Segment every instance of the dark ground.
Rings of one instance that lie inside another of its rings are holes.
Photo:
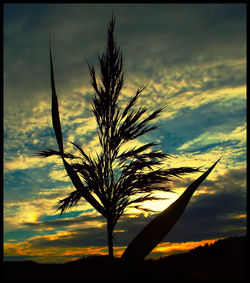
[[[245,280],[247,271],[246,252],[246,246],[247,238],[245,237],[236,237],[218,241],[211,245],[197,248],[192,250],[187,253],[165,257],[157,260],[146,260],[137,265],[125,266],[121,263],[119,259],[115,259],[111,267],[108,257],[87,257],[76,261],[63,264],[39,264],[31,261],[19,262],[4,262],[4,280],[13,280],[17,279],[32,280],[97,280],[123,279],[126,280],[130,279],[151,280],[178,280],[182,279],[187,280]]]

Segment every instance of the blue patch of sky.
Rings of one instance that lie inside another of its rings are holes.
[[[237,155],[237,157],[234,158],[238,161],[236,162],[246,162],[247,157],[247,153],[246,150],[243,152],[239,155]]]
[[[202,153],[208,152],[214,148],[218,146],[225,148],[225,153],[227,150],[227,148],[231,148],[233,145],[233,147],[238,144],[238,141],[227,141],[225,142],[216,142],[207,144],[203,146],[201,145],[195,146],[197,145],[191,146],[191,147],[184,150],[184,151],[188,153],[189,152],[197,151],[197,150],[201,152]],[[239,157],[238,155],[234,157],[238,158],[237,159],[237,161]]]
[[[8,261],[26,261],[31,259],[35,257],[31,255],[32,256],[22,255],[18,255],[16,256],[4,256],[4,260],[5,262]]]
[[[46,127],[40,128],[42,129],[37,128],[33,128],[29,131],[24,134],[20,133],[18,134],[10,140],[10,135],[9,137],[8,131],[5,131],[5,142],[4,140],[5,146],[4,145],[5,152],[5,161],[10,161],[17,157],[20,154],[32,157],[36,156],[38,152],[47,148],[55,148],[56,143],[55,136],[52,128]],[[34,139],[38,139],[38,143],[34,143]]]
[[[36,236],[50,235],[55,234],[55,231],[51,230],[39,230],[35,229],[33,230],[29,228],[22,228],[4,233],[4,241],[7,242],[10,240],[20,241],[24,241],[31,237]]]
[[[38,221],[48,221],[60,219],[70,218],[74,218],[78,216],[83,213],[88,213],[93,211],[95,209],[86,209],[88,210],[74,211],[70,211],[64,212],[61,216],[60,213],[56,213],[55,215],[43,215],[39,217]]]
[[[55,135],[52,125],[51,126],[39,129],[34,129],[37,134],[38,137],[39,135],[39,140],[41,141],[45,141],[43,142],[46,143],[46,146],[50,146],[50,143],[49,145],[48,141],[51,142],[55,140]],[[62,134],[64,134],[63,132]]]
[[[221,132],[228,131],[232,131],[236,129],[236,127],[241,126],[246,122],[246,108],[244,107],[229,108],[225,107],[225,111],[221,111],[221,106],[218,107],[218,102],[210,102],[194,109],[187,107],[181,108],[175,118],[171,119],[161,120],[159,128],[153,132],[149,133],[146,137],[140,138],[144,142],[153,141],[160,138],[161,140],[161,149],[165,152],[172,154],[178,153],[177,149],[187,142],[188,142],[198,137],[202,134],[208,131],[213,131],[214,127],[218,127],[216,129],[217,132],[219,126]]]
[[[36,168],[31,168],[23,170],[15,170],[4,173],[4,195],[5,201],[14,201],[14,199],[19,200],[24,200],[37,198],[37,193],[44,189],[57,188],[64,187],[70,183],[66,181],[61,181],[57,180],[55,181],[48,177],[52,169],[52,165],[50,164],[47,166]]]

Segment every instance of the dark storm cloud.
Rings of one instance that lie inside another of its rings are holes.
[[[73,88],[89,84],[89,77],[85,59],[96,62],[96,54],[102,52],[105,42],[107,23],[112,13],[117,16],[117,38],[122,47],[126,60],[126,68],[129,73],[146,72],[149,77],[162,67],[169,68],[180,65],[192,65],[198,62],[207,62],[229,58],[236,60],[245,58],[245,5],[220,5],[208,4],[204,5],[156,4],[133,5],[121,4],[117,5],[65,4],[5,4],[4,9],[4,52],[6,107],[10,104],[15,105],[17,100],[26,105],[34,104],[41,99],[45,99],[49,91],[48,33],[51,27],[52,33],[53,53],[55,58],[56,80],[59,93],[66,93],[70,96]]]
[[[45,221],[35,222],[29,222],[23,223],[24,226],[35,229],[38,228],[51,228],[66,227],[78,224],[80,224],[84,226],[86,223],[87,222],[96,221],[105,223],[104,218],[101,216],[97,216],[81,215],[83,216],[72,217],[74,218],[61,219],[57,219]]]
[[[133,45],[133,48],[125,48],[134,51],[129,53],[131,60],[129,62],[137,71],[141,66],[144,72],[147,68],[149,73],[153,74],[160,65],[169,68],[187,65],[191,66],[200,62],[206,63],[215,61],[229,57],[238,58],[245,58],[245,45],[241,43],[245,41],[245,23],[241,21],[245,16],[245,9],[244,5],[240,6],[232,5],[189,5],[177,5],[145,5],[143,13],[141,12],[138,20],[136,16],[132,19],[133,13],[130,14],[131,20],[129,22],[132,27],[134,23],[141,23],[129,31],[129,39],[126,43],[128,47]],[[138,62],[143,58],[151,57],[152,66],[146,63],[150,60],[144,61],[144,65]],[[150,25],[147,19],[155,19]]]
[[[4,11],[4,65],[5,141],[5,148],[9,153],[4,155],[6,160],[15,158],[16,154],[34,155],[36,151],[44,149],[44,145],[55,148],[56,144],[50,118],[43,122],[43,127],[39,128],[35,126],[40,116],[44,114],[31,110],[42,100],[49,102],[50,97],[49,80],[48,41],[48,33],[51,26],[53,41],[53,49],[56,77],[56,82],[61,110],[66,97],[70,99],[67,107],[68,112],[74,113],[78,112],[79,95],[76,100],[72,97],[73,89],[89,85],[89,77],[85,59],[96,60],[97,52],[102,52],[105,43],[106,31],[106,26],[112,12],[117,16],[117,26],[116,33],[125,55],[125,69],[130,78],[134,78],[137,71],[146,76],[146,80],[151,79],[155,82],[161,81],[166,91],[157,95],[166,98],[168,86],[174,82],[178,85],[178,80],[184,79],[188,85],[175,89],[174,96],[178,96],[188,91],[193,91],[199,100],[199,94],[208,90],[213,91],[225,87],[243,86],[245,82],[245,65],[233,62],[245,59],[245,5],[202,5],[158,4],[132,5],[121,4],[117,5],[53,4],[6,4]],[[216,113],[212,118],[208,115],[214,105],[201,106],[194,112],[188,108],[178,111],[179,117],[162,128],[164,136],[175,137],[167,140],[167,151],[171,153],[184,142],[194,138],[207,128],[197,130],[197,120],[203,121],[202,113],[198,113],[201,108],[208,107],[205,115],[206,119],[216,121]],[[86,106],[82,106],[82,117],[90,117],[90,107],[89,98],[84,98]],[[63,121],[63,135],[64,139],[72,133],[70,124]],[[216,65],[203,70],[205,60],[212,63],[211,54],[216,57]],[[210,81],[204,82],[198,87],[190,84],[195,80],[202,81],[204,76],[208,76]],[[155,92],[153,88],[145,91],[144,98],[152,98]],[[236,118],[234,123],[242,123],[242,116]],[[224,61],[223,57],[234,63],[227,65]],[[184,134],[176,138],[176,129]],[[161,75],[163,69],[167,70],[168,76]],[[218,46],[218,50],[212,52],[211,46]],[[231,109],[224,109],[224,113],[230,112],[231,118]],[[197,65],[194,69],[188,70],[192,65]],[[45,114],[49,115],[49,109],[46,109]],[[67,120],[71,122],[70,113]],[[239,109],[243,114],[245,109]],[[62,111],[62,117],[67,111]],[[38,143],[32,143],[35,138]],[[195,34],[196,41],[192,40]],[[25,130],[30,127],[29,133]],[[178,145],[171,143],[177,141]],[[87,142],[89,137],[84,137]],[[190,60],[189,64],[184,60]]]
[[[29,240],[30,245],[31,244],[32,248],[37,248],[60,247],[86,247],[93,246],[102,247],[107,246],[106,228],[104,227],[100,227],[102,228],[85,228],[73,230],[68,230],[69,234],[65,235],[61,235],[57,237],[54,239],[50,239],[46,237],[39,237]]]
[[[90,17],[86,17],[85,9],[79,9],[71,5],[40,5],[18,4],[16,5],[5,5],[5,28],[4,32],[5,42],[5,50],[4,54],[5,66],[5,74],[6,93],[8,90],[8,95],[6,98],[6,104],[11,103],[15,105],[13,98],[23,100],[22,103],[29,104],[31,102],[35,103],[40,100],[45,98],[44,94],[50,93],[49,84],[49,69],[48,48],[49,30],[52,29],[52,42],[55,55],[56,79],[59,90],[70,91],[72,86],[71,81],[75,80],[79,83],[83,76],[82,69],[83,71],[84,59],[89,55],[89,51],[93,52],[91,45],[95,46],[96,41],[90,45],[89,38],[94,36],[99,36],[95,31],[96,21],[91,21]],[[80,38],[83,40],[80,46],[77,44]],[[75,48],[71,45],[75,42]],[[80,49],[83,55],[79,55]],[[57,56],[62,60],[56,60]],[[80,10],[83,12],[81,16]]]
[[[196,196],[195,195],[180,219],[163,241],[178,242],[195,241],[230,236],[240,235],[246,233],[246,218],[237,216],[246,214],[246,190],[245,186],[246,178],[246,169],[238,169],[228,170],[228,173],[220,177],[215,181],[205,181],[201,187],[205,186],[209,189],[216,190],[215,194],[203,194]],[[152,218],[145,218],[142,216],[132,219],[127,218],[123,220],[117,225],[116,229],[124,229],[127,231],[120,234],[117,238],[117,243],[124,245],[128,244],[133,238]]]

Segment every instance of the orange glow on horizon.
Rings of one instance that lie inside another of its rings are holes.
[[[11,242],[4,243],[4,256],[9,257],[23,256],[27,256],[27,258],[40,263],[62,263],[70,261],[79,259],[83,257],[87,257],[93,255],[108,255],[108,247],[99,247],[95,246],[85,247],[74,247],[64,248],[60,247],[40,248],[33,248],[31,244],[28,241],[24,242],[15,243]],[[217,238],[215,239],[206,240],[198,241],[194,241],[178,243],[173,243],[167,242],[161,243],[146,257],[149,258],[158,259],[158,258],[175,254],[180,253],[184,253],[199,246],[203,246],[206,244],[212,244],[221,238]],[[114,253],[115,257],[121,257],[126,247],[124,245],[119,247],[114,247]],[[48,238],[54,236],[45,236]]]
[[[159,244],[149,255],[148,258],[150,258],[154,257],[153,254],[154,253],[158,253],[156,254],[162,253],[162,256],[166,256],[178,253],[183,253],[200,246],[204,246],[206,244],[210,245],[220,239],[218,238],[214,239],[198,241],[185,242],[177,243],[173,243],[167,242]]]

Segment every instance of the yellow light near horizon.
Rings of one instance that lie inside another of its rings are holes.
[[[185,189],[181,189],[177,192],[179,193],[163,192],[159,192],[152,194],[155,196],[159,198],[162,198],[162,200],[158,200],[146,201],[142,204],[142,207],[156,212],[161,212],[171,205],[182,193],[184,190]]]
[[[35,253],[34,260],[41,263],[46,262],[64,263],[69,260],[69,256],[72,256],[72,260],[81,258],[84,255],[107,255],[108,251],[107,247],[90,246],[82,248],[76,247],[70,247],[66,249],[61,247],[36,248]],[[156,259],[162,256],[168,256],[174,254],[187,252],[191,249],[193,249],[199,246],[210,245],[221,238],[212,239],[197,241],[183,242],[179,243],[175,242],[165,242],[161,243],[151,252],[147,258],[154,258]],[[4,243],[4,252],[5,256],[17,256],[15,255],[29,256],[34,254],[34,250],[30,245],[28,241],[24,242],[14,242]],[[114,253],[116,257],[120,257],[123,253],[126,247],[127,246],[121,246],[117,247],[114,247]],[[50,236],[44,236],[36,237],[36,239],[46,238],[48,241],[57,239],[54,234]],[[61,235],[67,235],[65,233]]]
[[[152,253],[156,252],[161,253],[166,256],[180,252],[186,252],[190,250],[200,246],[204,246],[206,244],[210,245],[211,244],[215,243],[220,238],[216,238],[214,239],[205,240],[197,241],[192,241],[188,242],[174,243],[168,242],[160,243],[152,252]]]
[[[36,222],[37,221],[39,217],[38,213],[34,212],[32,212],[29,216],[29,221],[32,222]]]

